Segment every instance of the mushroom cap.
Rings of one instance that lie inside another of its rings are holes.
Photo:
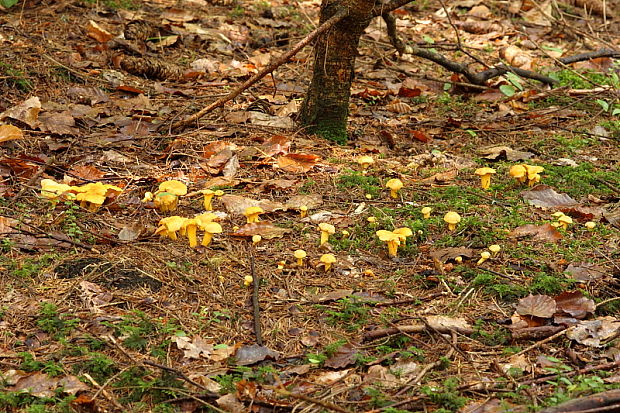
[[[501,246],[496,244],[495,244],[488,246],[489,251],[494,252],[492,253],[496,253],[500,251],[501,251]]]
[[[257,243],[261,241],[262,240],[262,236],[257,234],[252,236],[252,242]]]
[[[308,211],[308,207],[304,205],[303,205],[299,207],[299,210],[302,211]]]
[[[374,164],[375,161],[374,160],[371,156],[367,156],[367,155],[365,156],[361,156],[357,158],[357,163],[361,165],[369,165]]]
[[[252,215],[265,213],[264,212],[264,211],[261,207],[257,206],[253,206],[246,208],[243,214],[247,217]]]
[[[306,251],[302,250],[303,249],[299,249],[295,251],[294,252],[294,257],[298,259],[302,259],[306,257],[307,255]]]
[[[558,222],[569,224],[572,224],[573,222],[572,218],[571,217],[566,215],[563,215],[558,218]]]
[[[197,224],[200,228],[202,228],[207,224],[217,219],[218,218],[216,214],[210,213],[205,213],[197,215],[193,218],[196,220]]]
[[[589,221],[585,223],[584,226],[589,229],[592,229],[596,227],[596,223],[592,221]]]
[[[167,180],[169,181],[162,182],[159,186],[159,192],[168,192],[178,196],[182,196],[187,194],[187,186],[183,183],[177,180]]]
[[[324,254],[320,257],[320,261],[325,264],[332,264],[336,262],[336,259],[334,255],[332,254]]]
[[[376,234],[380,240],[384,242],[395,241],[400,240],[400,238],[398,235],[391,231],[383,230],[379,230],[375,232],[377,233]]]
[[[431,212],[432,212],[433,208],[429,207],[424,207],[421,209],[421,213],[423,214],[427,214]]]
[[[182,228],[184,224],[187,219],[179,216],[171,216],[163,218],[159,221],[159,225],[165,229],[170,232],[174,232],[178,231]]]
[[[450,211],[446,213],[444,217],[444,221],[450,224],[456,224],[460,222],[461,221],[461,217],[458,213],[453,211]]]
[[[533,179],[534,176],[544,171],[544,167],[533,165],[523,165],[527,172],[528,178],[529,179]]]
[[[186,229],[189,227],[194,226],[198,227],[198,223],[196,219],[195,218],[191,219],[189,218],[185,218],[185,220],[182,224],[182,228]]]
[[[215,196],[222,196],[224,195],[224,191],[222,190],[217,190],[215,191],[214,192]]]
[[[318,226],[320,231],[325,232],[326,232],[329,234],[334,234],[335,232],[335,227],[332,225],[328,223],[320,223]]]
[[[65,192],[74,189],[70,185],[58,183],[51,179],[42,179],[41,182],[41,195],[47,198],[54,199],[61,195]]]
[[[394,178],[389,180],[388,180],[385,185],[388,188],[392,190],[398,191],[399,190],[403,187],[403,183],[400,179]]]
[[[514,165],[510,168],[509,172],[510,176],[511,176],[515,178],[521,178],[525,176],[527,172],[527,171],[524,165],[518,164],[520,165]]]
[[[410,228],[406,227],[402,227],[394,230],[393,233],[397,235],[401,241],[404,241],[405,239],[413,234]]]
[[[178,198],[178,196],[174,194],[167,192],[160,192],[155,196],[154,201],[155,206],[158,208],[163,205],[176,205],[174,204]]]
[[[206,195],[215,195],[215,192],[213,190],[209,189],[204,189],[197,191],[201,194]]]
[[[222,233],[222,228],[220,224],[215,222],[209,222],[201,228],[204,230],[204,231],[211,234]]]
[[[490,252],[486,251],[482,251],[484,252],[480,252],[482,253],[480,254],[482,258],[486,259],[490,258],[491,255]]]
[[[492,168],[487,167],[483,167],[475,170],[474,174],[481,176],[493,174],[497,173],[496,172],[496,170]]]
[[[558,211],[551,214],[553,217],[557,217],[558,218],[565,215],[563,212],[559,211]]]

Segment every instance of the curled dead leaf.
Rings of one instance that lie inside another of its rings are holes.
[[[516,311],[521,315],[526,315],[543,318],[551,318],[557,309],[556,302],[554,299],[546,295],[530,295],[519,300]]]

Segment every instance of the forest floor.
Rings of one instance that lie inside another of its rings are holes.
[[[279,0],[213,4],[198,0],[26,1],[0,13],[0,410],[29,412],[102,411],[143,412],[418,412],[516,412],[540,410],[596,393],[607,392],[578,408],[562,407],[556,411],[583,411],[611,404],[607,411],[619,411],[620,355],[620,83],[618,62],[607,56],[566,65],[557,59],[620,45],[617,2],[577,2],[581,7],[555,2],[459,2],[459,7],[435,1],[415,3],[396,12],[398,32],[407,44],[434,50],[457,62],[471,62],[470,54],[490,66],[504,60],[558,80],[554,88],[510,74],[477,88],[430,62],[393,51],[381,20],[373,21],[361,43],[351,101],[350,140],[345,146],[303,134],[292,122],[311,78],[311,48],[305,49],[260,82],[180,132],[169,127],[231,91],[317,27],[320,0]],[[212,200],[215,218],[222,228],[209,245],[190,248],[187,236],[155,236],[161,219],[173,215],[188,218],[205,213],[202,189],[224,191]],[[173,212],[163,212],[146,195],[167,180],[182,181],[188,188]],[[376,232],[406,227],[412,231],[392,258]],[[74,200],[81,186],[104,183],[103,206]],[[527,184],[509,176],[511,167],[524,164],[545,168]],[[262,206],[259,224],[247,224],[243,213],[250,206]],[[483,166],[496,170],[486,190],[474,172]],[[333,224],[334,232],[321,247],[319,223]],[[452,231],[443,219],[452,210],[462,218]],[[404,186],[392,197],[385,183],[398,178]],[[54,182],[68,185],[58,192],[40,190]],[[337,260],[329,267],[318,260],[329,253]],[[300,248],[307,253],[300,266],[293,254]],[[367,155],[375,162],[366,168],[357,161]]]

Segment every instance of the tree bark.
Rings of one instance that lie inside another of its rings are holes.
[[[323,0],[320,16],[321,24],[344,8],[348,8],[348,15],[327,32],[318,38],[314,48],[314,58],[313,77],[299,114],[299,120],[303,127],[309,132],[340,143],[345,143],[347,139],[347,124],[350,90],[354,75],[355,62],[358,52],[359,39],[370,22],[373,16],[373,8],[377,2],[373,0]]]

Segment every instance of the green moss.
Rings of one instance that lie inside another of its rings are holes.
[[[332,141],[341,145],[345,145],[348,140],[348,136],[346,126],[346,122],[339,122],[328,120],[323,121],[319,121],[316,125],[309,128],[308,132],[316,135],[327,140]]]

